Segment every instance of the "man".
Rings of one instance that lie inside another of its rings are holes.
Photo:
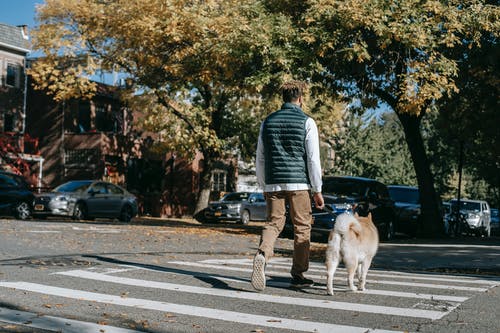
[[[301,288],[313,285],[313,281],[304,277],[303,273],[309,269],[310,238],[312,218],[311,205],[311,191],[316,207],[320,209],[324,208],[324,201],[321,192],[322,185],[318,133],[316,122],[301,110],[305,84],[298,81],[286,82],[282,87],[283,104],[281,109],[268,116],[261,125],[257,148],[256,165],[257,179],[265,194],[267,207],[267,222],[262,232],[259,248],[253,262],[252,285],[257,290],[262,290],[266,287],[265,268],[266,264],[273,255],[275,241],[284,227],[286,216],[286,202],[289,207],[289,214],[294,227],[294,244],[291,287]]]

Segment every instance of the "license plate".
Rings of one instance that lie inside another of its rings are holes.
[[[41,211],[45,210],[44,209],[44,205],[40,204],[36,204],[34,207],[34,210]]]
[[[220,216],[223,214],[220,212],[216,212],[215,211],[214,216]]]

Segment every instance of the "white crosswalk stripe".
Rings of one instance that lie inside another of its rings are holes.
[[[269,278],[268,285],[269,290],[260,293],[254,292],[249,283],[252,259],[246,258],[237,259],[215,259],[199,261],[171,261],[162,266],[140,265],[115,265],[55,272],[50,274],[62,278],[90,282],[93,287],[92,291],[76,289],[52,285],[45,280],[41,283],[22,281],[0,281],[0,287],[21,290],[31,293],[68,298],[77,301],[87,301],[154,311],[173,313],[247,325],[297,331],[358,333],[365,332],[395,332],[394,328],[390,326],[385,329],[375,329],[353,325],[347,325],[343,322],[335,322],[338,316],[333,315],[329,318],[315,319],[289,318],[285,315],[281,316],[227,310],[193,304],[180,304],[149,299],[128,297],[99,292],[98,285],[116,285],[147,290],[157,290],[210,297],[216,297],[230,300],[287,306],[298,306],[314,312],[313,308],[344,312],[363,313],[392,317],[403,317],[430,320],[441,319],[477,293],[484,292],[500,284],[497,278],[414,273],[373,270],[368,275],[368,289],[351,301],[340,301],[334,296],[327,296],[324,285],[325,279],[325,269],[323,263],[312,263],[307,276],[320,283],[313,289],[317,292],[314,297],[300,297],[300,293],[287,294],[273,293],[272,288],[288,288],[288,283],[282,278],[289,278],[290,260],[285,258],[277,258],[267,265],[266,274]],[[234,288],[214,287],[195,279],[192,283],[172,283],[167,281],[178,281],[179,274],[195,277],[206,277],[242,287]],[[345,289],[345,270],[341,268],[335,282],[337,291],[341,291],[348,296],[350,292]],[[139,274],[146,269],[148,274]],[[119,328],[115,332],[121,332]]]
[[[139,331],[120,328],[111,326],[79,321],[70,319],[51,316],[41,316],[36,313],[32,313],[24,311],[8,309],[0,307],[0,321],[3,322],[17,325],[21,324],[28,327],[47,330],[51,330],[58,327],[60,328],[64,328],[64,333],[100,332],[113,333],[139,333]]]
[[[472,291],[483,292],[489,288],[479,287],[472,287],[457,285],[451,285],[431,284],[408,282],[402,281],[380,280],[376,280],[370,279],[369,282],[383,284],[401,285],[417,287],[421,287],[441,289]],[[231,267],[208,264],[202,263],[195,263],[175,261],[171,263],[181,265],[192,266],[202,268],[221,268],[225,270],[239,271],[244,272],[251,272],[251,269],[247,268]],[[289,273],[274,271],[268,271],[267,274],[275,276],[289,277]],[[314,279],[320,279],[324,276],[317,275],[313,275],[309,274],[308,277]]]

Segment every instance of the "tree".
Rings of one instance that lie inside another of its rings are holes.
[[[367,113],[360,115],[352,111],[345,114],[345,130],[336,135],[333,140],[337,158],[334,168],[331,172],[337,174],[359,176],[377,179],[387,184],[415,184],[416,180],[410,157],[398,119],[393,113],[382,113],[380,117],[367,117]]]
[[[473,50],[480,48],[482,35],[499,35],[499,7],[480,0],[466,1],[432,1],[410,0],[401,1],[349,0],[312,0],[301,3],[300,11],[289,1],[270,1],[269,9],[290,15],[291,21],[296,22],[301,32],[301,38],[297,44],[302,50],[301,63],[309,63],[317,71],[316,79],[329,82],[334,88],[352,96],[357,96],[363,103],[384,105],[395,112],[401,122],[416,174],[418,185],[422,194],[421,198],[424,233],[429,236],[439,234],[443,229],[438,199],[434,186],[434,182],[420,129],[421,120],[426,113],[431,111],[436,102],[457,92],[456,79],[459,67],[457,62]]]
[[[500,45],[493,34],[486,34],[480,39],[482,47],[457,55],[461,59],[458,63],[460,70],[456,80],[460,93],[439,102],[440,114],[438,120],[439,134],[443,140],[450,143],[450,150],[455,156],[459,156],[459,150],[461,147],[464,159],[464,169],[472,178],[469,184],[475,186],[468,191],[476,198],[487,200],[494,206],[500,206],[500,134],[498,130],[500,102],[498,98],[500,94],[500,82],[498,78],[500,67],[498,60],[500,56]]]
[[[151,121],[160,121],[159,128],[168,128],[173,116],[182,123],[177,134],[180,143],[189,146],[189,151],[198,150],[203,154],[204,165],[200,180],[200,192],[195,213],[206,206],[211,188],[211,174],[214,163],[223,157],[228,145],[235,141],[229,130],[236,124],[240,137],[254,138],[259,114],[240,111],[255,104],[262,105],[262,96],[276,88],[282,78],[282,72],[289,72],[290,63],[288,56],[292,30],[282,16],[265,16],[260,2],[251,0],[206,1],[122,0],[48,0],[38,10],[39,27],[33,31],[34,48],[43,52],[45,56],[35,63],[31,71],[38,88],[51,91],[58,100],[91,95],[96,85],[88,78],[98,71],[118,71],[127,76],[137,89],[154,97],[161,108],[153,107]],[[168,111],[170,117],[154,117],[158,115]],[[246,154],[252,153],[252,149],[242,150]],[[247,126],[240,125],[243,121],[248,122]]]

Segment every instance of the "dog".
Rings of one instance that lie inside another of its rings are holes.
[[[377,252],[379,241],[378,231],[372,220],[371,213],[366,217],[362,217],[357,214],[343,213],[336,218],[335,225],[329,236],[326,254],[327,280],[327,291],[329,295],[333,295],[333,278],[336,270],[340,262],[343,261],[348,273],[348,286],[353,291],[359,290],[361,291],[365,290],[366,277],[373,258]],[[357,270],[359,284],[357,288],[354,285],[354,275]]]

